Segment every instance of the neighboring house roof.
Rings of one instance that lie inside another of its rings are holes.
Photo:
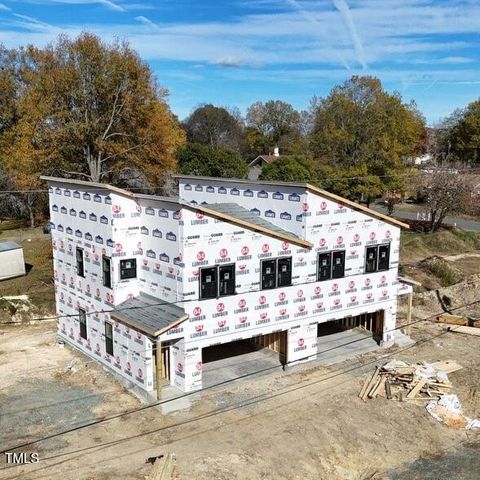
[[[201,211],[206,214],[250,229],[256,231],[269,235],[275,238],[307,248],[312,248],[313,244],[300,238],[296,235],[277,226],[265,219],[253,213],[249,210],[235,203],[218,203],[216,204],[209,204],[206,206],[196,206],[195,209]]]
[[[17,243],[12,241],[6,241],[4,242],[0,242],[0,252],[11,251],[11,250],[22,249],[23,247]]]
[[[111,313],[111,317],[117,320],[152,336],[156,337],[178,324],[189,318],[183,309],[175,304],[164,302],[158,299],[142,293],[139,296],[128,300],[118,305]]]
[[[250,162],[248,166],[251,167],[255,166],[258,163],[263,160],[265,162],[268,164],[276,160],[281,156],[278,155],[259,155],[251,162]]]
[[[321,189],[305,182],[299,182],[257,181],[240,179],[192,176],[193,175],[176,175],[175,178],[184,179],[193,181],[197,180],[202,181],[202,180],[215,182],[249,184],[279,186],[304,188],[325,198],[347,205],[354,210],[360,211],[370,216],[402,228],[409,229],[409,225],[398,220],[378,212],[363,205],[357,203],[353,201]]]

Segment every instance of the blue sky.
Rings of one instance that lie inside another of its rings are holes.
[[[41,47],[63,32],[73,36],[84,30],[96,33],[109,42],[117,37],[128,39],[155,71],[162,85],[169,89],[171,109],[182,119],[200,102],[239,107],[242,113],[256,100],[281,99],[289,102],[299,109],[306,109],[312,95],[325,96],[333,86],[356,74],[367,74],[379,77],[387,90],[400,92],[406,101],[414,98],[430,125],[480,96],[480,0],[178,0],[0,0],[0,42],[9,48],[32,43]]]

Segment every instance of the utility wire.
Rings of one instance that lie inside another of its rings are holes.
[[[76,427],[59,432],[31,441],[2,450],[0,450],[0,454],[35,444],[47,440],[54,438],[85,428],[99,424],[145,410],[177,400],[197,394],[216,387],[266,371],[276,368],[280,366],[274,366],[254,372],[243,375],[209,386],[197,391],[188,392],[181,396],[170,399],[162,400],[117,414],[95,420]],[[443,313],[443,311],[427,317],[411,323],[413,324],[429,320]],[[296,363],[301,361],[310,359],[319,355],[319,353],[313,355],[309,355],[288,363]],[[480,303],[480,300],[462,305],[450,310],[453,311],[474,304]],[[406,326],[402,325],[390,330],[391,331],[397,330]],[[415,344],[425,343],[420,341]],[[448,330],[441,334],[447,333]],[[395,352],[391,355],[399,353]],[[346,373],[351,370],[347,370]]]

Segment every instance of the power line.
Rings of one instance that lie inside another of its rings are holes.
[[[83,448],[68,452],[58,454],[43,458],[43,460],[48,460],[103,447],[115,445],[130,440],[191,423],[201,420],[257,403],[279,397],[295,391],[316,385],[367,366],[378,362],[378,360],[391,357],[438,337],[445,335],[449,331],[444,331],[437,335],[433,335],[419,341],[413,345],[408,346],[398,351],[381,356],[380,359],[376,359],[353,367],[332,372],[332,374],[309,383],[285,389],[279,392],[273,394],[259,395],[237,405],[215,409],[207,413],[194,418],[168,425],[146,432],[105,443]],[[27,446],[68,433],[78,430],[85,427],[80,426],[61,433],[52,435],[33,442],[29,442],[0,452],[4,453],[8,451]],[[17,467],[17,465],[14,465],[2,468],[4,470]],[[37,471],[52,467],[48,466],[35,470]],[[85,426],[95,425],[102,422],[100,421]],[[142,410],[151,406],[155,406],[155,404],[141,409],[137,409],[136,411]],[[120,417],[123,415],[116,415],[111,418],[116,418]],[[177,400],[184,397],[179,397],[168,401]],[[354,380],[353,378],[343,383]]]
[[[266,371],[276,368],[280,366],[274,366],[227,380],[204,388],[204,389],[196,391],[188,392],[181,396],[172,399],[162,400],[130,410],[107,417],[104,417],[86,424],[49,435],[36,440],[24,443],[4,450],[0,450],[0,454],[17,449],[29,446],[34,444],[40,442],[54,438],[85,428],[138,412],[157,406],[197,394],[216,387]],[[433,318],[443,313],[443,311],[411,323],[412,324],[419,323]],[[296,363],[301,361],[310,359],[319,355],[318,351],[317,354],[304,357],[288,363]],[[480,303],[480,300],[462,305],[450,310],[453,311],[474,304]],[[394,331],[409,325],[402,325],[390,330],[390,331]],[[417,343],[423,343],[423,341]]]

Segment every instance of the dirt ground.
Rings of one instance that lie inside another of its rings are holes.
[[[397,347],[365,355],[361,358],[327,368],[314,363],[292,368],[286,372],[279,370],[192,395],[186,409],[162,416],[157,406],[23,447],[23,451],[39,453],[40,463],[20,467],[5,465],[5,459],[0,457],[0,479],[145,479],[152,467],[144,462],[148,457],[173,452],[177,458],[176,474],[178,479],[249,479],[343,479],[350,480],[444,478],[438,472],[465,471],[457,476],[448,473],[449,478],[473,480],[480,470],[480,432],[453,430],[439,423],[428,414],[422,402],[399,402],[378,398],[364,403],[357,396],[366,375],[370,375],[375,365],[388,361],[383,356],[411,361],[458,360],[465,368],[449,375],[455,392],[461,400],[465,414],[473,418],[480,417],[479,375],[480,371],[480,338],[456,333],[444,333],[438,325],[421,323],[413,327],[412,335],[420,343],[401,352]],[[4,326],[0,332],[0,441],[3,449],[53,434],[99,418],[139,407],[141,403],[97,364],[68,347],[61,348],[56,344],[54,322],[27,326]]]

